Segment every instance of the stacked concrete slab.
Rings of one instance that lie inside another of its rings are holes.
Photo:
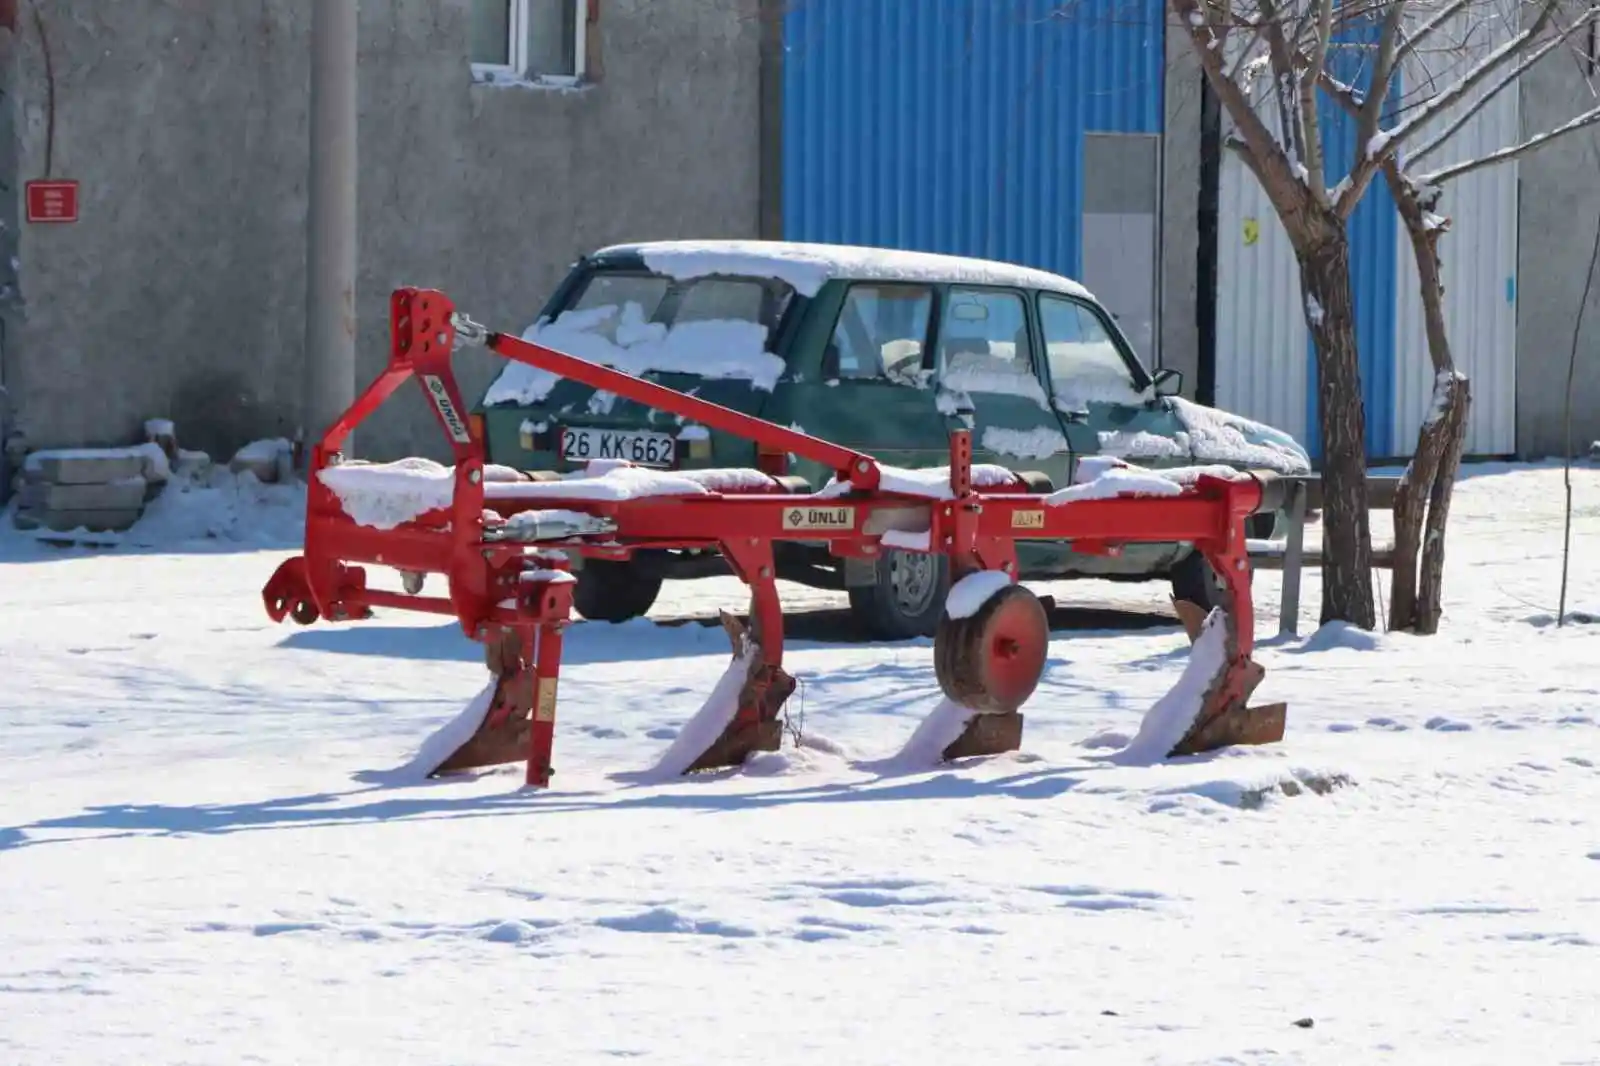
[[[139,519],[147,502],[157,494],[171,475],[171,465],[165,452],[155,442],[124,448],[69,449],[32,452],[26,457],[20,476],[15,524],[23,529],[122,531]]]

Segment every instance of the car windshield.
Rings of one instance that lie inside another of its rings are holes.
[[[686,374],[709,379],[741,379],[762,390],[772,391],[785,366],[782,358],[770,351],[777,326],[795,294],[791,287],[775,280],[721,276],[682,280],[638,270],[603,269],[592,272],[574,291],[553,321],[543,319],[524,333],[523,338],[577,357],[637,375],[660,373]],[[557,380],[553,375],[522,363],[511,363],[484,396],[486,404],[539,403]]]

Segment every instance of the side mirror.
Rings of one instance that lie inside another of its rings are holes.
[[[1181,371],[1173,368],[1161,368],[1155,371],[1152,380],[1155,395],[1161,397],[1174,396],[1182,393],[1183,375]]]
[[[841,372],[841,359],[838,345],[834,342],[830,341],[826,346],[823,354],[821,368],[821,375],[824,382],[839,379]]]

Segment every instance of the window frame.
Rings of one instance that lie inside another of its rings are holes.
[[[824,348],[832,343],[840,328],[853,293],[859,288],[881,289],[888,288],[918,289],[927,293],[929,304],[919,364],[919,370],[930,370],[934,357],[933,343],[937,333],[940,304],[939,286],[935,283],[913,280],[880,280],[868,278],[856,278],[846,283],[824,341]],[[848,380],[855,386],[864,383],[886,385],[900,388],[915,387],[885,374],[868,377],[839,377],[841,382]]]
[[[1051,300],[1065,302],[1089,313],[1100,325],[1129,373],[1136,391],[1142,394],[1149,390],[1153,382],[1153,376],[1132,351],[1132,347],[1110,316],[1094,304],[1071,294],[1049,290],[1038,290],[1035,294],[1035,313],[1041,353],[1044,357],[1042,369],[1045,380],[1054,397],[1056,389],[1049,357],[1049,342],[1044,323],[1044,301]]]
[[[938,303],[934,310],[935,336],[931,350],[936,382],[942,382],[946,371],[942,350],[944,335],[945,311],[953,291],[968,291],[1016,296],[1022,303],[1024,321],[1029,334],[1030,351],[1027,370],[1037,382],[1048,384],[1048,360],[1041,361],[1037,355],[1045,354],[1042,348],[1042,330],[1036,305],[1037,292],[1013,286],[972,283],[945,282],[939,286]]]
[[[584,82],[587,70],[586,63],[587,53],[589,0],[567,0],[574,12],[573,49],[573,74],[555,74],[530,71],[528,40],[531,0],[509,0],[507,22],[507,64],[483,63],[471,59],[469,44],[469,61],[472,78],[476,82],[490,83],[501,82],[547,85],[555,87],[576,87]]]

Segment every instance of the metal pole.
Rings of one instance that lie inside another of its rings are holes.
[[[355,394],[355,278],[357,245],[357,0],[315,0],[312,33],[306,294],[306,366],[302,437],[308,449],[353,401]]]

